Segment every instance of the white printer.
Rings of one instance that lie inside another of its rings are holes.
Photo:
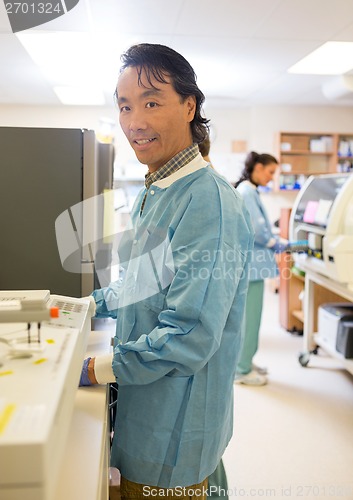
[[[318,336],[332,349],[342,354],[345,358],[349,359],[353,358],[353,303],[328,303],[319,306],[318,313]]]
[[[309,251],[307,255],[300,255],[295,258],[299,267],[301,261],[305,260],[305,266],[310,266],[313,270],[322,274],[353,289],[353,174],[338,173],[313,176],[309,177],[301,189],[295,201],[291,214],[289,229],[290,241],[308,240]]]

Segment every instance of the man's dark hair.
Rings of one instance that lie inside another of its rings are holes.
[[[183,102],[188,96],[195,96],[196,102],[196,109],[194,118],[190,124],[194,143],[201,143],[208,135],[208,121],[201,113],[201,106],[206,98],[197,85],[195,72],[187,60],[181,54],[166,46],[158,44],[141,43],[130,47],[121,57],[122,62],[121,73],[128,67],[133,67],[137,68],[138,76],[138,81],[142,86],[141,79],[142,70],[144,71],[148,82],[152,88],[154,86],[151,81],[152,77],[159,82],[164,83],[168,83],[166,77],[169,77],[174,89],[181,97]]]

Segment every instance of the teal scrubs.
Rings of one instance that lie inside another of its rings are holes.
[[[237,373],[242,374],[248,374],[252,369],[253,356],[257,353],[259,338],[259,333],[261,321],[264,289],[264,280],[259,280],[257,281],[250,281],[249,284],[246,306],[246,318],[245,322],[246,328],[241,350],[237,366]]]
[[[249,211],[255,233],[254,246],[250,263],[249,276],[249,286],[246,304],[246,315],[244,337],[241,351],[237,366],[237,373],[242,375],[249,373],[252,369],[253,358],[258,349],[259,335],[262,313],[264,290],[264,280],[268,278],[274,278],[278,273],[278,269],[275,256],[275,252],[267,246],[274,238],[270,222],[255,185],[248,181],[244,181],[237,188],[244,200]]]
[[[208,481],[208,497],[214,500],[228,500],[228,485],[227,478],[222,459],[218,465],[215,471],[209,476]]]

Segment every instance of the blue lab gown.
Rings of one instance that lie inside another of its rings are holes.
[[[247,266],[253,238],[249,215],[240,196],[228,182],[207,165],[200,155],[183,168],[166,178],[156,182],[150,187],[142,215],[140,209],[145,190],[138,196],[132,212],[133,229],[122,237],[119,249],[120,262],[125,271],[122,280],[93,293],[97,306],[97,317],[117,317],[113,369],[119,389],[115,431],[110,463],[119,469],[122,475],[131,481],[161,487],[187,486],[201,482],[214,471],[231,437],[233,428],[233,383],[237,356],[240,344],[247,286]]]
[[[250,281],[255,281],[264,280],[268,278],[272,278],[278,275],[278,270],[275,253],[273,249],[267,246],[271,240],[275,240],[272,231],[272,227],[267,215],[266,211],[262,203],[259,192],[257,191],[256,186],[249,181],[244,181],[238,186],[237,190],[243,198],[249,211],[255,234],[254,243],[254,248],[252,254],[249,273],[249,277]]]

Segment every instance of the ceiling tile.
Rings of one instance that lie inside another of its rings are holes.
[[[353,0],[217,0],[148,0],[80,0],[77,6],[63,16],[35,29],[42,31],[82,31],[94,34],[107,41],[100,52],[88,48],[88,44],[72,49],[72,53],[77,52],[77,66],[88,81],[92,74],[100,76],[102,88],[105,92],[107,105],[111,105],[114,89],[119,72],[121,52],[133,43],[160,43],[170,46],[181,53],[190,61],[198,76],[199,85],[209,100],[241,106],[250,106],[258,103],[281,104],[286,103],[341,106],[341,101],[329,101],[323,96],[321,88],[327,77],[323,76],[314,79],[308,75],[287,75],[287,68],[328,40],[353,41]],[[63,79],[61,75],[44,76],[11,31],[4,4],[0,1],[0,70],[1,74],[0,103],[46,103],[59,104],[51,86]],[[346,105],[353,107],[353,100],[345,99]],[[59,61],[53,56],[53,69]]]
[[[254,37],[282,40],[318,40],[322,42],[330,39],[352,20],[353,10],[352,0],[283,0],[272,12],[255,33]],[[353,31],[350,36],[353,37]]]

